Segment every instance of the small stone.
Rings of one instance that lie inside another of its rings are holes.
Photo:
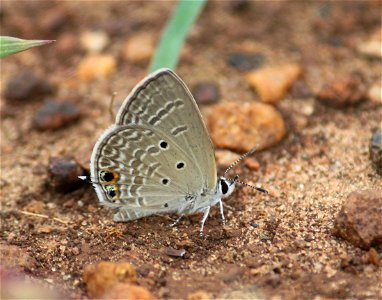
[[[223,227],[224,232],[227,237],[230,238],[238,237],[242,235],[242,230],[240,229],[234,229],[226,227]]]
[[[234,11],[238,13],[244,12],[249,10],[248,9],[250,8],[251,2],[250,0],[236,0],[234,1],[230,1],[230,8]]]
[[[137,280],[136,272],[130,263],[124,262],[115,263],[102,261],[96,264],[91,265],[87,265],[84,269],[83,276],[84,282],[86,283],[89,296],[95,298],[100,298],[108,293],[112,291],[112,287],[118,283],[129,284],[135,284]],[[135,297],[130,298],[125,295],[124,298],[135,299],[140,299]],[[130,286],[122,288],[126,292]],[[108,299],[112,298],[110,295]],[[114,295],[117,297],[117,294]]]
[[[285,136],[285,125],[282,116],[273,106],[266,104],[257,102],[249,103],[241,103],[230,102],[216,105],[208,116],[208,125],[212,139],[216,146],[222,148],[227,148],[239,152],[247,152],[257,145],[259,145],[258,150],[261,150],[277,144]]]
[[[241,71],[248,71],[259,68],[260,67],[264,64],[265,60],[266,60],[264,55],[259,53],[252,54],[246,53],[233,53],[229,55],[228,62],[231,66]]]
[[[124,59],[137,63],[144,63],[148,61],[153,56],[155,48],[155,41],[152,35],[147,33],[140,33],[130,38],[126,41],[122,47],[122,55]]]
[[[215,153],[216,160],[218,165],[222,167],[227,168],[236,161],[240,158],[240,155],[228,150],[216,150]]]
[[[17,271],[29,271],[33,270],[36,266],[36,262],[33,257],[28,254],[27,250],[19,247],[10,245],[0,244],[1,267],[3,267]]]
[[[202,290],[198,290],[188,294],[187,296],[187,300],[210,300],[209,294]]]
[[[225,282],[228,283],[232,282],[238,279],[244,274],[244,270],[242,267],[232,264],[228,264],[221,273],[219,277]]]
[[[378,253],[374,248],[370,248],[368,254],[368,262],[377,266],[382,267],[382,262],[381,258],[380,258]]]
[[[370,159],[371,159],[373,167],[379,175],[382,175],[382,127],[378,127],[380,128],[375,128],[372,133],[372,135],[369,146]]]
[[[114,285],[109,289],[107,289],[101,298],[104,299],[109,300],[116,299],[147,300],[155,300],[154,296],[146,289],[143,287],[138,286],[124,283],[118,283]]]
[[[219,89],[217,85],[215,83],[209,82],[200,82],[193,87],[192,92],[193,96],[194,96],[197,103],[200,104],[210,104],[214,103],[218,101],[220,97]]]
[[[302,74],[303,70],[301,66],[297,64],[287,64],[285,65],[270,67],[263,68],[249,73],[246,78],[250,86],[256,90],[261,100],[264,102],[273,104],[278,102],[283,99],[289,89],[294,83]]]
[[[380,84],[374,84],[376,85],[372,85],[367,94],[368,99],[373,102],[380,104],[382,104],[382,85]]]
[[[45,205],[45,203],[41,201],[35,200],[31,200],[24,208],[24,210],[28,212],[40,214],[44,211]]]
[[[324,104],[332,107],[341,108],[356,104],[367,98],[366,97],[367,93],[367,88],[364,82],[363,76],[357,73],[353,73],[342,78],[336,79],[332,81],[325,84],[316,96],[318,100]]]
[[[346,240],[353,244],[355,246],[364,249],[368,249],[373,246],[382,246],[382,191],[376,190],[353,191],[347,198],[335,220],[333,234]]]
[[[75,121],[80,118],[81,114],[81,110],[74,104],[69,102],[58,101],[52,100],[48,100],[37,112],[33,118],[32,122],[32,126],[36,129],[44,131],[45,130],[56,130],[61,128]]]
[[[184,249],[175,249],[170,247],[166,247],[168,248],[165,248],[164,253],[169,256],[172,257],[184,257],[185,253],[186,255],[186,250]]]
[[[53,93],[54,87],[47,81],[41,77],[36,75],[30,71],[22,71],[22,72],[11,78],[6,85],[4,93],[5,98],[10,101],[19,101],[32,100],[36,99],[41,98],[46,95]]]
[[[108,44],[109,42],[109,38],[107,34],[105,32],[101,31],[87,31],[83,33],[82,32],[80,39],[82,45],[84,49],[86,49],[88,52],[97,53],[101,52]]]
[[[373,58],[382,58],[382,41],[381,43],[382,28],[381,28],[375,32],[367,39],[359,43],[357,46],[358,51],[366,56]]]
[[[106,77],[110,75],[116,71],[116,67],[117,65],[116,60],[112,55],[91,54],[83,59],[80,63],[77,68],[77,75],[80,80],[85,81],[89,81],[98,78],[102,78]]]
[[[69,11],[63,7],[58,6],[44,12],[44,18],[41,18],[40,22],[38,23],[40,27],[41,30],[47,34],[54,34],[62,30],[68,23],[70,21],[71,15]],[[54,35],[50,35],[48,36],[52,36]]]
[[[39,233],[48,234],[52,232],[53,231],[53,227],[49,225],[43,225],[39,227],[37,231]]]
[[[49,182],[56,191],[59,192],[64,193],[72,191],[78,188],[78,187],[84,183],[77,177],[84,175],[83,169],[79,166],[75,160],[69,157],[51,157],[49,160],[48,172],[50,177]]]
[[[248,157],[244,159],[244,163],[250,170],[255,171],[259,170],[260,166],[260,164],[255,158],[251,157]]]

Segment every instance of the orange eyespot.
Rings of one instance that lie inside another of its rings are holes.
[[[117,182],[119,178],[120,177],[118,173],[112,170],[104,169],[99,171],[99,177],[101,181],[101,183],[113,184]]]

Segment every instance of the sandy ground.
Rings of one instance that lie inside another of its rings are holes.
[[[146,73],[146,64],[139,65],[119,59],[116,73],[105,79],[71,86],[65,83],[74,77],[76,67],[83,56],[83,50],[60,58],[55,52],[53,45],[16,55],[1,61],[1,91],[5,90],[6,82],[22,69],[28,69],[57,84],[58,88],[51,98],[73,101],[85,112],[79,121],[57,131],[36,131],[31,126],[31,120],[43,101],[39,100],[19,102],[1,100],[1,245],[18,247],[28,261],[27,276],[41,279],[51,286],[58,286],[72,298],[88,298],[82,275],[84,266],[101,261],[129,261],[138,269],[138,283],[160,298],[186,298],[191,291],[202,290],[214,297],[236,298],[301,299],[344,298],[373,299],[380,297],[380,268],[364,261],[368,253],[332,235],[333,222],[347,195],[352,191],[381,188],[382,181],[371,166],[368,149],[371,132],[381,121],[381,106],[367,101],[357,106],[343,109],[330,108],[319,103],[312,97],[301,99],[290,94],[277,105],[286,122],[288,134],[278,145],[255,155],[261,166],[257,172],[243,166],[235,169],[249,183],[261,182],[274,196],[266,196],[240,186],[227,201],[227,226],[221,226],[217,207],[213,209],[207,224],[205,240],[198,237],[200,215],[187,217],[175,229],[166,227],[174,217],[152,217],[123,224],[112,223],[110,211],[98,205],[97,197],[90,186],[85,185],[71,193],[57,193],[51,188],[47,167],[49,157],[70,156],[86,160],[98,136],[111,124],[108,108],[111,91],[116,91],[119,102]],[[212,80],[220,89],[222,101],[254,101],[259,99],[248,86],[243,74],[226,64],[228,55],[233,52],[248,50],[263,53],[269,66],[289,62],[300,62],[305,70],[304,81],[314,95],[324,83],[354,71],[360,71],[371,85],[381,79],[380,61],[367,59],[356,51],[354,45],[382,26],[374,10],[381,7],[381,2],[353,1],[333,4],[290,2],[251,2],[245,12],[234,11],[229,2],[210,2],[190,35],[177,71],[189,86],[201,81]],[[58,32],[49,32],[49,38],[59,39],[63,32],[81,33],[113,18],[141,24],[124,35],[112,37],[112,42],[105,52],[117,56],[124,40],[140,31],[148,31],[156,41],[161,29],[174,6],[174,2],[65,2],[54,5],[47,2],[28,3],[25,7],[21,1],[5,2],[2,15],[3,35],[22,35],[26,38],[44,37],[43,33],[35,35],[30,30],[34,20],[42,20],[46,8],[69,11],[71,16]],[[166,247],[187,249],[185,258],[173,258],[163,253]],[[26,210],[49,216],[47,219],[24,214]],[[203,113],[213,113],[213,107],[202,107]],[[352,261],[352,268],[343,267],[345,261]],[[302,117],[306,123],[303,127],[298,125]],[[16,18],[14,9],[19,9],[21,15]],[[312,113],[300,114],[303,109]]]

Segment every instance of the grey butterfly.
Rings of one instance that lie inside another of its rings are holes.
[[[221,216],[224,223],[224,218],[222,198],[229,196],[233,192],[237,179],[218,178],[213,146],[195,101],[185,84],[175,73],[168,69],[160,69],[143,79],[132,91],[124,101],[116,117],[116,123],[104,132],[94,147],[91,158],[91,179],[101,204],[116,209],[113,220],[117,222],[124,222],[156,214],[176,213],[181,216],[198,212],[204,212],[199,233],[203,235],[204,224],[208,216],[211,206],[219,203]]]

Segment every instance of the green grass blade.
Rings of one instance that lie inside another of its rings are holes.
[[[12,54],[26,50],[32,47],[40,46],[46,44],[53,42],[55,40],[26,40],[13,37],[4,36],[0,36],[0,58],[2,58],[8,56]]]
[[[151,61],[149,71],[152,72],[160,68],[165,67],[172,69],[175,68],[179,58],[180,51],[190,27],[192,26],[205,4],[207,0],[180,0],[166,26],[155,54]]]

